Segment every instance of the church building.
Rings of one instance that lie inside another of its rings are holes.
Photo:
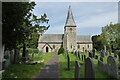
[[[51,52],[58,51],[61,46],[63,46],[64,49],[69,51],[70,52],[74,50],[75,50],[83,52],[87,50],[92,50],[92,43],[91,36],[89,35],[77,35],[76,32],[76,27],[77,27],[74,20],[72,12],[70,5],[69,7],[66,21],[64,28],[64,34],[46,34],[40,35],[38,43],[38,49],[42,51],[43,52]]]

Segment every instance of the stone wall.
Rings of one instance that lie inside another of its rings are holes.
[[[76,51],[77,46],[75,45],[77,44],[76,39],[76,27],[71,27],[73,26],[69,27],[65,27],[65,36],[67,40],[66,41],[68,42],[63,42],[67,45],[67,49],[69,50],[70,53],[74,48]]]
[[[40,43],[39,45],[38,43],[38,48],[40,52],[42,49],[42,52],[46,52],[46,47],[48,47],[50,53],[51,52],[55,52],[53,51],[57,52],[61,46],[63,44],[49,44],[49,46],[47,45],[44,44],[46,43]],[[54,45],[55,47],[56,48],[53,47]]]
[[[92,44],[80,44],[78,43],[77,45],[77,49],[78,51],[85,52],[85,50],[92,51]],[[83,49],[84,46],[84,51]],[[79,44],[79,48],[78,47]],[[89,47],[87,46],[89,45]]]
[[[114,78],[118,78],[118,67],[115,59],[113,58],[115,57],[109,56],[107,59],[107,64],[104,64],[102,61],[98,60],[98,65],[101,71],[102,70],[104,72],[105,72],[109,75]]]

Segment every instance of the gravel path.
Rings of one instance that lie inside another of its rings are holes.
[[[47,79],[47,78],[49,79],[49,78],[54,78],[55,80],[58,80],[59,79],[59,56],[58,55],[53,56],[50,60],[41,71],[33,80],[44,80],[46,78]],[[44,78],[44,79],[43,78]]]

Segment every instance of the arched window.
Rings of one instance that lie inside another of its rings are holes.
[[[72,31],[72,28],[70,28],[70,31]]]
[[[77,47],[79,50],[80,46],[80,45],[78,45]]]
[[[53,45],[53,49],[55,49],[55,45]]]
[[[88,47],[89,49],[89,45],[88,43]]]
[[[46,48],[46,52],[49,52],[49,48],[47,46]]]

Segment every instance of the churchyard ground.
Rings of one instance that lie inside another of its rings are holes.
[[[22,79],[22,78],[24,79],[29,78],[27,79],[32,79],[34,77],[39,74],[39,73],[51,59],[51,57],[57,54],[57,52],[48,53],[44,53],[40,55],[39,56],[37,51],[35,51],[34,58],[33,60],[32,58],[31,49],[27,49],[29,50],[29,60],[32,61],[39,61],[40,63],[32,65],[28,64],[12,64],[8,66],[3,74],[3,80],[5,80],[9,78],[14,78],[18,79],[16,78]],[[80,78],[85,78],[85,60],[83,60],[81,55],[85,55],[86,57],[86,59],[89,55],[90,54],[86,53],[81,52],[80,55],[80,60],[75,54],[69,53],[68,53],[70,60],[70,70],[68,70],[68,64],[66,53],[60,54],[59,57],[59,78],[62,79],[66,78],[67,79],[74,78],[75,68],[75,61],[78,60],[80,64]],[[98,57],[98,59],[92,58],[93,63],[94,63],[93,67],[95,75],[95,78],[112,78],[109,75],[101,70],[98,65],[98,60],[99,60],[101,55],[100,54],[96,52],[96,54]],[[104,64],[107,64],[107,60],[108,56],[104,56],[103,61]],[[116,60],[118,64],[118,56],[116,59]],[[20,53],[20,58],[22,57],[21,54],[23,53]],[[113,52],[111,55],[114,56]],[[90,67],[89,65],[88,68]]]
[[[2,78],[3,76],[3,80],[5,80],[9,78],[20,78],[18,79],[27,78],[31,78],[35,75],[37,75],[37,74],[44,66],[50,59],[51,57],[55,55],[54,51],[53,53],[44,53],[39,56],[38,55],[37,50],[34,54],[34,60],[32,59],[32,55],[33,54],[29,53],[28,57],[29,55],[29,60],[32,61],[36,61],[40,62],[40,63],[32,65],[28,64],[11,64],[6,68],[5,73],[4,71]],[[22,57],[22,53],[20,53],[20,59]],[[29,51],[29,52],[33,49],[28,49]]]
[[[61,54],[59,58],[60,64],[60,77],[63,78],[69,78],[67,79],[72,78],[74,78],[75,68],[75,61],[78,60],[80,64],[80,78],[85,78],[85,64],[83,60],[82,62],[82,57],[80,60],[76,57],[77,56],[71,53],[68,53],[70,58],[70,69],[68,72],[67,67],[67,59],[65,55],[66,54]],[[92,60],[94,64],[94,66],[95,78],[105,78],[103,79],[107,78],[111,78],[108,74],[99,69],[98,62],[98,61],[100,58],[100,54],[98,53],[95,54],[98,56],[98,59],[92,58]],[[107,64],[107,57],[109,56],[105,56],[103,62],[105,64]],[[86,53],[79,53],[82,55],[86,55],[86,57],[90,56]],[[115,54],[112,53],[111,55],[113,56]],[[117,60],[118,62],[118,57]]]

